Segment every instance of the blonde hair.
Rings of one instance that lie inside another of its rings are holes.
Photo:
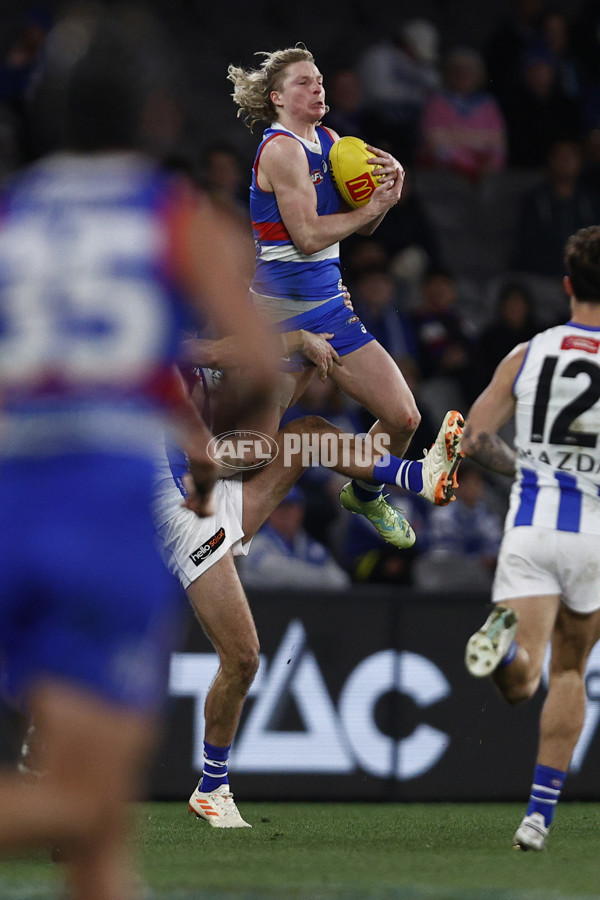
[[[270,92],[280,89],[286,69],[293,63],[304,61],[315,63],[314,57],[301,41],[291,48],[269,52],[260,51],[254,55],[265,57],[258,69],[245,69],[229,65],[227,78],[234,84],[233,99],[238,106],[237,116],[242,119],[251,131],[257,121],[274,122],[277,117],[277,111],[270,98]]]

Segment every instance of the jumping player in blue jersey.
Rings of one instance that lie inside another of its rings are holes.
[[[228,232],[210,206],[190,202],[187,191],[162,171],[145,149],[168,132],[170,117],[156,118],[171,102],[168,77],[170,61],[154,24],[144,14],[112,10],[109,17],[87,6],[59,22],[49,38],[36,109],[47,125],[57,125],[60,152],[46,156],[8,183],[0,199],[0,650],[3,692],[35,723],[39,738],[38,766],[45,776],[33,786],[17,774],[0,776],[0,848],[59,845],[65,855],[71,897],[75,900],[132,900],[140,895],[132,863],[126,800],[138,796],[144,768],[156,736],[156,719],[165,691],[168,656],[177,630],[178,608],[167,573],[157,553],[151,509],[158,449],[180,393],[173,373],[183,322],[204,317],[248,342],[249,352],[261,339],[261,361],[270,359],[269,341],[226,265]],[[206,453],[207,429],[186,411],[178,438],[190,455],[204,515],[215,471]],[[255,395],[262,396],[271,371],[255,370]]]
[[[564,287],[571,300],[571,320],[538,334],[529,343],[517,346],[498,367],[489,386],[476,401],[468,417],[462,451],[489,468],[514,478],[493,590],[494,609],[481,629],[468,640],[465,659],[467,668],[476,677],[490,675],[504,697],[513,705],[532,697],[539,685],[548,641],[552,650],[548,693],[541,713],[539,745],[529,806],[514,836],[515,847],[542,851],[574,749],[582,729],[586,707],[585,668],[591,650],[600,636],[600,311],[600,226],[581,229],[566,242]],[[508,447],[496,432],[514,416],[516,451]]]
[[[389,153],[372,147],[372,161],[380,167],[380,183],[365,206],[349,210],[337,195],[328,166],[329,149],[340,136],[320,124],[326,110],[323,80],[311,53],[301,44],[295,47],[264,54],[262,65],[252,71],[230,66],[227,75],[234,85],[233,99],[249,128],[259,120],[269,124],[258,149],[252,173],[250,204],[257,254],[251,295],[255,305],[281,332],[301,330],[331,334],[331,376],[346,394],[361,404],[377,418],[370,433],[389,435],[391,453],[402,458],[420,419],[415,400],[394,360],[343,303],[338,242],[354,233],[371,234],[400,197],[404,178],[403,166]],[[344,508],[367,516],[387,541],[402,549],[412,546],[416,536],[401,512],[388,505],[382,494],[383,485],[355,479],[343,488],[339,497]],[[442,470],[429,472],[433,459],[424,458],[424,482],[416,474],[409,487],[437,504],[449,503],[456,480],[448,474],[455,469],[456,458],[447,459]],[[274,435],[282,409],[299,397],[315,369],[301,365],[281,386],[280,406],[262,427]],[[447,414],[435,442],[441,448],[451,442],[454,414]]]

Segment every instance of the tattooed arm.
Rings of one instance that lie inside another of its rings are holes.
[[[474,459],[483,466],[501,474],[512,477],[515,473],[515,462],[516,456],[515,451],[511,448],[496,434],[490,434],[483,431],[475,433],[472,426],[467,424],[463,438],[462,446],[463,454]]]
[[[527,348],[525,343],[516,347],[499,365],[489,385],[476,400],[468,416],[462,442],[462,451],[465,456],[472,458],[482,465],[504,475],[514,476],[516,453],[496,433],[514,416],[515,402],[513,391],[513,383],[522,364]]]

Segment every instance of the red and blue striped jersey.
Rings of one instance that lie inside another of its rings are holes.
[[[171,263],[171,224],[180,194],[176,181],[136,154],[62,155],[45,159],[16,177],[5,191],[0,212],[0,392],[3,409],[3,452],[10,455],[63,452],[70,445],[81,449],[137,451],[150,442],[163,406],[171,401],[173,365],[183,324],[188,324],[188,307],[180,297]]]
[[[302,254],[295,246],[281,216],[275,193],[264,191],[257,185],[257,172],[261,154],[266,144],[275,137],[283,135],[302,144],[306,154],[308,171],[316,193],[318,215],[334,214],[340,210],[340,200],[329,172],[328,155],[334,140],[330,132],[323,126],[317,126],[317,143],[312,143],[276,125],[265,131],[254,162],[250,192],[250,209],[256,249],[256,266],[251,289],[260,295],[291,300],[320,302],[331,299],[340,294],[341,278],[338,242],[311,255]]]

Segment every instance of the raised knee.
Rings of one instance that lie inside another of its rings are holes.
[[[302,434],[309,434],[318,433],[331,428],[331,423],[327,422],[323,417],[314,414],[310,414],[294,420],[287,424],[282,430],[293,433]]]
[[[397,423],[394,430],[400,437],[406,440],[411,438],[420,424],[421,416],[416,406],[417,405],[412,405],[407,409],[403,410],[403,414],[401,418]]]
[[[322,417],[314,414],[310,414],[302,419],[305,432],[310,433],[318,432],[331,426],[331,423]]]
[[[415,404],[409,412],[407,416],[406,428],[412,435],[418,427],[421,421],[421,415]]]

